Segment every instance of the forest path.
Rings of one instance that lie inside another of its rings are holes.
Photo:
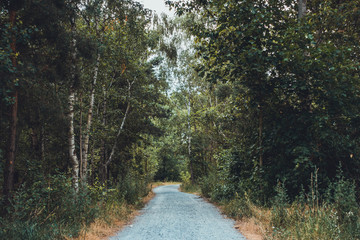
[[[110,240],[130,239],[133,240],[157,240],[159,239],[174,240],[182,239],[187,240],[229,240],[233,239],[244,240],[246,239],[234,229],[234,221],[224,218],[215,207],[198,196],[178,191],[179,185],[168,185],[158,187],[153,190],[157,194],[142,211],[142,215],[138,216],[135,220],[133,224],[128,226],[115,236],[110,238]]]

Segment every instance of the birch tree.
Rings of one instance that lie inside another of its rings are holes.
[[[104,32],[107,22],[109,19],[109,15],[106,11],[107,6],[105,1],[87,1],[85,7],[86,7],[85,12],[84,21],[85,19],[89,32],[91,28],[95,29],[94,34],[98,40],[96,57],[94,66],[90,92],[90,100],[88,110],[86,125],[85,133],[80,136],[82,144],[80,144],[81,168],[80,168],[82,180],[85,185],[87,181],[89,146],[90,135],[92,123],[93,116],[93,112],[95,101],[95,93],[97,86],[98,77],[100,68],[101,55],[101,51],[100,46],[103,44]],[[91,9],[87,11],[87,9]]]
[[[76,95],[76,89],[75,89],[77,78],[77,72],[76,74],[77,68],[76,66],[77,62],[77,45],[76,47],[77,42],[75,37],[76,35],[76,19],[74,15],[71,20],[71,34],[72,32],[71,47],[72,51],[70,59],[71,59],[70,82],[71,84],[69,90],[68,104],[69,110],[68,116],[69,122],[69,134],[68,136],[69,154],[72,165],[72,177],[75,191],[78,191],[79,187],[79,161],[77,155],[75,142],[74,121],[74,110]]]

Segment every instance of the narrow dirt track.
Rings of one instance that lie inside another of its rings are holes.
[[[160,239],[173,240],[217,240],[229,240],[233,239],[242,240],[246,239],[233,228],[234,224],[232,220],[224,218],[214,206],[206,202],[196,195],[184,193],[178,191],[179,185],[169,185],[167,186],[161,186],[154,189],[156,195],[142,211],[142,214],[136,218],[133,224],[128,226],[115,236],[110,238],[110,240],[130,239],[133,240],[156,240]]]

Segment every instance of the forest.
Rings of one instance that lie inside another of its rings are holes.
[[[222,206],[227,215],[236,219],[256,219],[264,224],[264,239],[360,239],[360,14],[360,0],[183,0],[165,1],[168,7],[176,11],[176,18],[158,15],[134,0],[1,0],[0,28],[0,239],[76,239],[98,218],[108,221],[111,214],[121,217],[132,206],[141,207],[154,181],[181,181],[183,191],[199,191],[201,195]],[[269,219],[262,220],[265,212]]]

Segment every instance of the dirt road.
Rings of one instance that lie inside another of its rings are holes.
[[[245,240],[245,238],[233,228],[234,222],[229,219],[225,219],[214,206],[206,202],[196,195],[179,192],[178,189],[179,185],[169,185],[167,186],[161,186],[154,189],[156,195],[142,211],[142,215],[138,216],[133,223],[115,236],[110,238],[110,240],[130,239],[133,240],[157,240],[161,239],[172,240],[230,240],[234,239],[241,240]]]

